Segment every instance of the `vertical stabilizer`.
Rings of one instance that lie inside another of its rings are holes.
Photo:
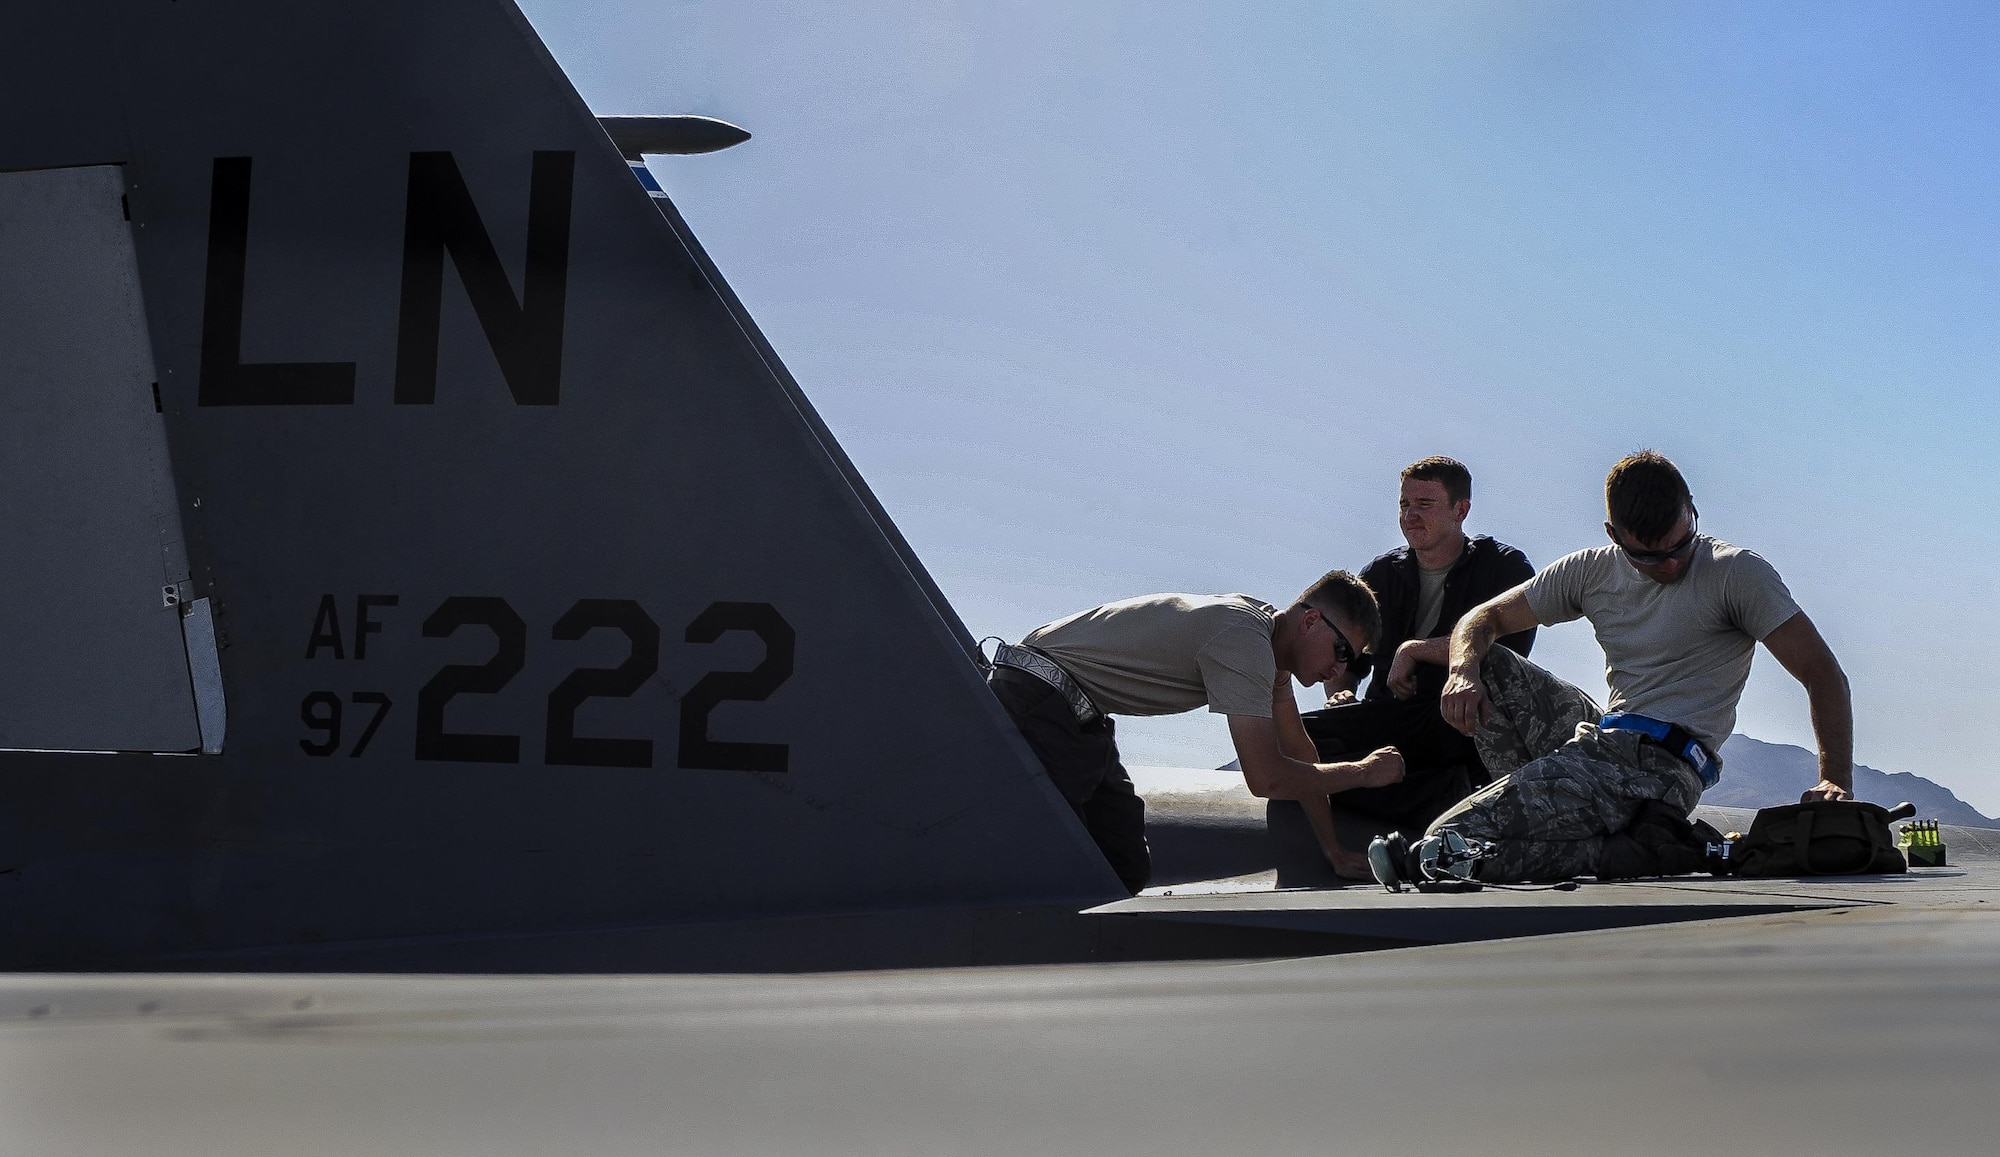
[[[670,206],[653,200],[513,7],[482,0],[375,5],[123,0],[36,9],[0,47],[0,99],[21,121],[0,138],[0,180],[95,166],[93,180],[121,182],[154,378],[166,498],[185,540],[187,620],[164,615],[179,681],[166,738],[92,745],[122,751],[215,751],[198,757],[0,753],[6,964],[121,966],[322,944],[408,944],[411,968],[437,938],[531,938],[836,914],[1087,903],[1116,893],[1115,881],[984,688],[952,613]],[[613,936],[593,967],[674,967],[673,934],[624,959]],[[38,639],[8,661],[30,672],[62,658],[60,643]],[[92,484],[69,496],[87,512],[141,501]],[[10,365],[0,395],[14,405],[43,380]],[[31,293],[11,259],[0,261],[0,298]],[[109,722],[117,712],[68,699],[49,711]],[[188,648],[205,631],[216,658],[204,669]],[[40,544],[16,526],[10,556]]]

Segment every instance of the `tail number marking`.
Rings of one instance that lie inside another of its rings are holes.
[[[446,599],[421,625],[426,638],[447,638],[466,626],[482,626],[493,632],[497,645],[492,658],[480,665],[446,665],[419,691],[415,749],[415,759],[504,763],[519,763],[520,739],[515,735],[453,733],[445,730],[444,715],[447,704],[459,693],[497,693],[525,666],[527,628],[524,622],[502,598],[457,596]]]
[[[771,604],[727,601],[711,604],[685,628],[685,642],[710,645],[734,630],[753,634],[764,644],[764,655],[752,670],[709,670],[680,697],[675,766],[685,769],[787,772],[790,752],[787,744],[716,739],[710,736],[710,714],[723,703],[767,700],[793,673],[797,633]],[[654,739],[577,735],[576,711],[591,698],[630,698],[659,672],[661,629],[637,601],[616,599],[580,599],[555,622],[549,635],[555,642],[575,642],[600,629],[623,633],[629,649],[616,667],[576,667],[548,692],[543,763],[552,766],[649,768],[654,766]],[[424,638],[445,639],[469,629],[491,634],[494,650],[484,662],[444,664],[417,693],[414,758],[423,761],[520,763],[521,735],[449,731],[447,708],[461,694],[498,694],[526,667],[528,626],[504,599],[493,596],[456,596],[446,599],[421,624]],[[309,734],[298,743],[308,756],[326,758],[341,750],[345,705],[339,692],[315,689],[302,700],[299,715]],[[325,595],[316,614],[305,657],[310,661],[325,652],[338,662],[348,659],[335,596]],[[367,636],[380,634],[382,626],[370,614],[399,604],[396,595],[362,595],[356,601],[353,657],[365,660]],[[355,691],[346,702],[373,709],[348,755],[360,757],[392,708],[389,695],[379,691]]]
[[[758,666],[749,671],[709,672],[682,697],[677,763],[682,768],[783,772],[788,769],[788,746],[781,744],[717,741],[708,736],[708,718],[714,707],[725,701],[762,701],[786,681],[793,672],[795,632],[769,603],[718,602],[710,606],[688,626],[685,638],[690,643],[713,643],[729,630],[752,631],[763,641],[767,652]]]
[[[308,729],[322,733],[320,740],[300,739],[300,748],[310,756],[325,757],[334,754],[340,746],[342,737],[343,704],[339,696],[332,691],[317,691],[307,695],[301,705],[301,717]],[[349,753],[351,757],[359,757],[369,744],[392,705],[390,698],[381,692],[357,691],[349,697],[356,706],[371,706],[375,709]]]
[[[552,638],[574,642],[598,627],[620,630],[631,645],[627,659],[615,669],[577,668],[549,692],[544,762],[551,765],[651,768],[653,764],[653,740],[641,739],[580,737],[575,735],[575,709],[591,697],[629,697],[658,671],[660,629],[636,602],[624,600],[579,599],[554,625]]]

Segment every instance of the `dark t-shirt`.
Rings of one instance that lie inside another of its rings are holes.
[[[1413,551],[1406,546],[1379,556],[1359,576],[1375,594],[1383,617],[1383,636],[1374,650],[1377,660],[1365,697],[1372,700],[1391,697],[1386,674],[1397,647],[1409,639],[1448,636],[1461,617],[1472,608],[1535,577],[1535,569],[1524,553],[1485,535],[1469,537],[1466,547],[1446,576],[1440,612],[1429,633],[1417,635],[1420,594],[1420,568]],[[1425,665],[1418,668],[1419,696],[1436,697],[1445,679],[1444,668]],[[1535,637],[1534,628],[1501,638],[1498,642],[1526,657]]]

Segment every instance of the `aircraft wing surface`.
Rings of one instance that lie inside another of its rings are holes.
[[[2000,1049],[2000,897],[1987,868],[1959,891],[1805,912],[1254,964],[1139,964],[774,977],[542,978],[18,976],[0,980],[0,1061],[8,1070],[0,1149],[51,1155],[538,1153],[781,1152],[900,1154],[1421,1152],[1675,1154],[1720,1145],[1733,1152],[1991,1152],[1990,1096]]]

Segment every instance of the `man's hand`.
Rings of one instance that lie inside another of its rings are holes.
[[[1467,736],[1474,736],[1490,713],[1491,705],[1479,677],[1483,661],[1498,637],[1516,634],[1540,624],[1526,596],[1527,582],[1477,606],[1460,619],[1450,638],[1447,667],[1449,673],[1440,698],[1440,713],[1447,723]]]
[[[1474,736],[1490,714],[1490,704],[1481,682],[1476,676],[1470,678],[1454,673],[1447,679],[1440,697],[1440,713],[1448,724],[1467,736]]]
[[[1356,770],[1358,781],[1354,786],[1361,787],[1371,787],[1384,786],[1402,781],[1406,773],[1405,761],[1395,746],[1384,746],[1350,765]]]
[[[1849,790],[1829,780],[1823,779],[1800,796],[1800,803],[1807,803],[1825,800],[1846,800],[1852,798]]]
[[[1326,706],[1332,707],[1354,702],[1357,698],[1354,692],[1360,678],[1344,665],[1340,671],[1322,684],[1326,695]]]
[[[1409,640],[1399,646],[1393,657],[1388,674],[1388,685],[1393,695],[1400,699],[1408,699],[1418,691],[1415,674],[1420,661],[1419,654],[1428,640]]]
[[[1336,875],[1346,879],[1374,882],[1374,877],[1366,853],[1351,852],[1344,849],[1322,849]]]
[[[1345,848],[1339,839],[1327,796],[1313,795],[1299,801],[1324,858],[1338,875],[1344,878],[1362,880],[1372,880],[1373,876],[1365,854],[1351,851]]]
[[[1409,640],[1399,645],[1392,657],[1388,669],[1377,677],[1385,678],[1392,693],[1399,699],[1408,699],[1417,692],[1415,669],[1420,664],[1446,665],[1449,657],[1449,638],[1440,637],[1423,640]]]

